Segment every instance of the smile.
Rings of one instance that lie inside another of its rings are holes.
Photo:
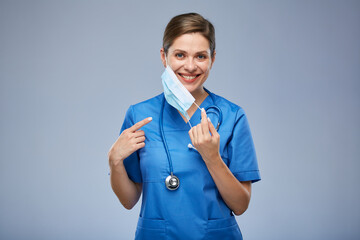
[[[180,76],[182,80],[184,80],[186,82],[190,83],[195,81],[200,75],[201,74],[195,75],[184,75],[179,73],[178,75]]]

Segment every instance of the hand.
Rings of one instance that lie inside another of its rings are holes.
[[[115,166],[117,165],[134,152],[141,148],[145,147],[145,135],[144,131],[140,130],[139,129],[153,120],[150,117],[138,122],[131,127],[123,131],[121,134],[112,146],[108,153],[109,161],[109,166]]]
[[[193,145],[198,151],[201,155],[204,161],[208,162],[218,158],[219,154],[220,140],[220,136],[211,122],[209,118],[208,119],[204,109],[202,109],[201,114],[201,123],[191,128],[189,132],[189,135]]]

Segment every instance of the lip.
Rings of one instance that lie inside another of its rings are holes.
[[[181,79],[183,81],[187,83],[192,83],[199,79],[199,78],[201,75],[202,74],[190,75],[189,75],[177,73],[177,74]],[[195,76],[195,78],[191,79],[186,78],[183,76],[188,76],[190,77]]]

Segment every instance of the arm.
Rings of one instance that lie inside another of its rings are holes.
[[[202,111],[202,118],[201,123],[191,129],[189,132],[190,137],[193,144],[201,155],[221,195],[225,202],[235,215],[240,215],[245,212],[249,205],[251,194],[251,181],[243,182],[238,181],[223,161],[219,152],[220,140],[220,136],[215,129],[211,122],[208,122],[205,111]]]
[[[133,182],[128,176],[124,164],[124,160],[134,152],[141,148],[145,147],[145,133],[139,129],[148,123],[153,119],[147,118],[135,124],[131,127],[123,131],[119,137],[116,141],[112,146],[108,153],[110,170],[110,179],[112,188],[114,192],[122,204],[126,209],[130,209],[136,204],[140,197],[142,189],[142,184]]]
[[[226,165],[222,160],[220,156],[210,159],[204,160],[211,175],[222,197],[229,208],[233,211],[235,215],[240,215],[246,211],[248,207],[250,201],[251,195],[251,181],[241,182],[237,180]]]
[[[110,166],[110,177],[111,187],[121,203],[125,208],[129,210],[133,208],[138,201],[141,195],[142,188],[142,184],[133,182],[128,176],[124,165],[122,160],[116,165]]]

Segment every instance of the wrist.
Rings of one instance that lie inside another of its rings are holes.
[[[203,157],[203,158],[207,166],[208,165],[217,165],[222,162],[222,159],[219,152],[218,152],[215,154],[210,155]]]
[[[123,173],[123,171],[126,171],[122,161],[120,162],[115,165],[110,165],[110,174],[115,176],[116,175]]]
[[[109,165],[110,169],[115,169],[120,167],[123,166],[123,162],[124,160],[123,158],[113,159],[109,157]]]

